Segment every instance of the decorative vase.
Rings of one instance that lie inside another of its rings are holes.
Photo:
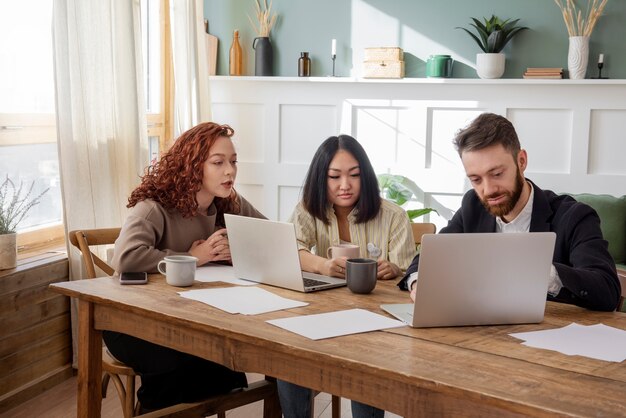
[[[255,76],[273,76],[273,49],[269,37],[258,37],[253,40],[252,48],[255,50]]]
[[[589,50],[589,36],[574,36],[569,38],[568,63],[569,79],[584,79],[586,74]]]
[[[235,30],[233,35],[233,39],[229,54],[229,75],[234,76],[241,76],[243,73],[243,69],[242,58],[243,54],[241,46],[239,42],[239,31]]]
[[[17,235],[16,233],[9,233],[0,235],[0,270],[11,269],[16,267],[17,263],[17,243],[16,239]]]
[[[479,53],[476,57],[476,68],[478,76],[482,79],[496,79],[503,76],[505,68],[505,55],[502,53]]]

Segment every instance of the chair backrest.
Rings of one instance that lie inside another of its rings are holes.
[[[420,244],[423,234],[434,234],[436,231],[436,225],[432,223],[411,223],[412,230],[414,239],[416,246]]]
[[[620,301],[618,306],[617,311],[626,312],[626,270],[617,269],[618,275],[618,277],[620,281],[622,291],[621,294]]]
[[[69,238],[71,243],[81,251],[82,257],[86,270],[87,278],[97,278],[95,267],[99,267],[106,275],[114,275],[114,269],[99,257],[91,251],[90,246],[113,244],[120,234],[120,228],[104,228],[102,229],[74,230],[69,232]]]

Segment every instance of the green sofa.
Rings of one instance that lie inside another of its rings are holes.
[[[609,195],[583,194],[571,195],[577,200],[587,204],[596,210],[601,220],[601,227],[604,238],[609,242],[609,252],[615,261],[622,289],[622,298],[618,307],[618,311],[626,312],[626,196],[616,197]]]
[[[618,269],[622,270],[626,270],[626,196],[616,197],[608,195],[586,194],[574,194],[573,197],[577,200],[587,204],[596,210],[601,220],[601,227],[604,238],[609,242],[609,252],[613,258]]]

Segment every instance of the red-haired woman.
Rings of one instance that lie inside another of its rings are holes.
[[[158,262],[169,254],[187,254],[198,258],[198,266],[213,261],[230,261],[230,251],[224,227],[224,212],[260,218],[265,217],[233,189],[237,171],[237,155],[231,138],[234,132],[229,126],[208,122],[197,125],[181,135],[167,153],[154,165],[147,169],[140,185],[130,194],[128,206],[132,209],[115,244],[113,264],[117,272],[132,271],[156,272]],[[215,394],[224,393],[247,385],[245,374],[233,371],[221,365],[120,333],[104,331],[103,337],[108,348],[114,356],[134,369],[141,377],[142,383],[137,395],[144,411],[161,408],[183,402],[195,402]]]

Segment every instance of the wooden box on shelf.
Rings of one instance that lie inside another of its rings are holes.
[[[398,47],[372,47],[368,48],[365,48],[365,61],[403,61],[403,50]]]
[[[405,65],[403,59],[403,50],[398,47],[378,47],[374,48],[365,48],[365,60],[363,63],[363,78],[403,78],[405,74]]]

